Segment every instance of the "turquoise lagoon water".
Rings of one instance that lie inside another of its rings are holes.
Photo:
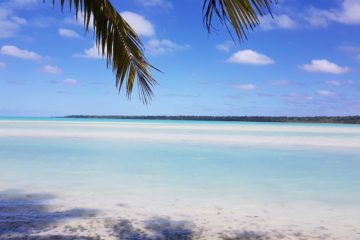
[[[0,124],[0,185],[3,190],[13,188],[41,189],[50,191],[58,187],[70,190],[98,188],[112,192],[118,190],[152,189],[147,193],[154,196],[170,195],[175,198],[186,197],[202,199],[221,197],[231,200],[253,198],[258,200],[295,201],[305,200],[352,204],[360,203],[360,149],[353,148],[347,149],[339,147],[306,147],[296,146],[223,144],[191,141],[191,134],[199,132],[210,139],[230,135],[273,136],[284,138],[295,135],[311,139],[320,136],[328,139],[337,138],[346,138],[352,142],[360,140],[359,127],[353,125],[309,124],[235,123],[172,121],[156,121],[124,120],[118,121],[76,120],[77,124],[90,122],[96,125],[81,127],[83,132],[95,132],[118,131],[119,135],[125,134],[131,135],[134,131],[154,135],[164,133],[169,135],[186,134],[190,139],[178,142],[154,140],[154,141],[130,139],[93,138],[28,136],[1,136],[1,130],[28,130],[40,131],[57,130],[61,132],[71,131],[75,128],[79,129],[79,125],[68,126],[69,119],[34,119],[28,118],[17,121],[13,119],[1,119]],[[293,126],[338,129],[334,132],[294,132],[290,130],[282,131],[257,131],[256,127]],[[241,130],[227,131],[215,128],[222,125],[239,126],[248,126],[254,130],[245,133]],[[153,130],[150,125],[162,126],[166,124],[169,128]],[[116,129],[116,125],[129,124],[132,128]],[[341,129],[355,129],[355,131],[341,132]],[[192,125],[190,129],[181,129],[185,125]],[[110,122],[112,127],[104,128]],[[141,129],[144,124],[150,128]],[[205,125],[205,129],[195,129]],[[171,126],[181,126],[172,130]],[[39,122],[32,123],[31,119]]]
[[[114,199],[118,202],[146,204],[150,201],[159,205],[181,201],[203,205],[225,206],[238,205],[244,203],[271,204],[300,204],[309,202],[341,211],[349,209],[360,217],[360,128],[356,125],[326,124],[235,123],[213,122],[123,120],[119,121],[70,119],[1,118],[0,123],[0,193],[12,190],[34,193],[41,192],[87,199]]]

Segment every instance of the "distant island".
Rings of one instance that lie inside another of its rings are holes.
[[[83,118],[106,119],[130,119],[153,120],[184,120],[207,121],[223,121],[256,122],[285,122],[308,123],[331,123],[354,124],[360,124],[360,116],[327,116],[305,117],[289,117],[281,116],[277,117],[259,116],[167,116],[163,115],[155,116],[120,116],[108,115],[110,116],[102,115],[68,115],[63,118]]]

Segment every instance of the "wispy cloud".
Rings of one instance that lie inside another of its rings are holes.
[[[334,80],[329,80],[325,82],[327,83],[327,84],[335,86],[341,86],[341,82]]]
[[[83,53],[77,54],[73,54],[73,57],[85,58],[90,59],[102,59],[103,57],[101,56],[97,47],[95,43],[93,46],[94,47],[88,48],[90,49],[85,49]]]
[[[70,78],[66,78],[68,79],[64,79],[63,82],[64,84],[71,85],[76,85],[80,82],[78,80]]]
[[[286,14],[276,15],[276,14],[272,16],[271,15],[267,15],[261,18],[260,21],[261,22],[260,27],[265,30],[282,29],[294,29],[298,26],[297,25],[294,20],[287,15]]]
[[[254,84],[250,83],[246,83],[244,84],[237,84],[233,85],[233,88],[239,90],[253,90],[257,88]]]
[[[59,28],[58,30],[58,34],[63,37],[68,38],[77,38],[77,39],[81,38],[79,34],[76,32],[70,29],[63,28]]]
[[[173,6],[171,2],[167,0],[136,0],[136,3],[142,6],[142,7],[153,8],[171,9],[173,8]]]
[[[334,22],[350,25],[356,25],[360,24],[360,0],[342,0],[337,8],[327,10],[327,9],[310,8],[305,15],[304,19],[311,25],[315,27],[325,27]]]
[[[312,61],[308,64],[301,65],[300,68],[308,72],[319,72],[335,74],[343,74],[348,72],[351,70],[350,68],[345,66],[343,67],[336,64],[325,59],[316,59],[314,60],[310,60]]]
[[[355,59],[360,61],[360,46],[353,45],[349,44],[343,44],[338,48],[341,50],[345,52],[349,53],[353,55],[355,55]]]
[[[168,54],[176,51],[180,51],[187,50],[191,49],[191,46],[187,44],[179,44],[168,39],[158,40],[160,39],[153,39],[148,41],[145,47],[146,52],[152,55],[157,55]]]
[[[15,23],[20,25],[24,25],[28,24],[27,20],[23,18],[16,16],[11,16],[11,20]]]
[[[233,63],[243,64],[260,65],[268,65],[276,63],[274,61],[274,60],[269,57],[265,55],[249,49],[245,50],[242,50],[238,51],[231,56],[228,60],[228,62]]]
[[[58,75],[56,74],[61,74],[63,71],[60,67],[48,65],[44,65],[41,69],[42,72],[44,73],[53,74]]]
[[[6,64],[4,62],[0,62],[0,69],[2,69],[6,67]]]
[[[3,55],[5,55],[22,59],[27,60],[31,60],[40,61],[44,58],[42,56],[35,52],[23,49],[21,49],[15,46],[11,45],[5,45],[1,47],[0,52]]]
[[[235,43],[232,41],[228,40],[226,41],[225,41],[222,43],[216,45],[216,49],[221,51],[228,52],[233,48],[235,47]]]
[[[155,34],[155,28],[153,24],[147,19],[143,16],[133,12],[127,11],[123,12],[122,11],[121,15],[129,24],[135,31],[137,34],[145,36],[154,36]]]
[[[322,97],[332,97],[336,96],[336,93],[332,91],[328,90],[320,89],[322,90],[317,90],[316,94],[317,92],[317,96],[318,95]]]
[[[331,8],[319,8],[305,4],[299,4],[295,5],[291,4],[297,1],[283,1],[280,8],[277,9],[277,13],[273,14],[273,19],[269,14],[260,19],[260,26],[263,30],[284,29],[298,29],[315,28],[326,27],[334,23],[349,25],[360,25],[360,0],[339,0],[334,2],[338,5]]]
[[[0,8],[0,39],[3,38],[8,38],[16,36],[21,27],[27,24],[27,20],[23,18],[16,16],[11,10],[1,7]]]

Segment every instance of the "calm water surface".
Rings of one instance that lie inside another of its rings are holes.
[[[360,201],[360,149],[335,147],[306,147],[286,145],[265,145],[219,144],[215,142],[199,142],[190,140],[193,134],[200,134],[209,138],[225,138],[229,136],[273,136],[281,138],[299,136],[311,139],[318,137],[329,139],[345,138],[353,142],[360,142],[359,127],[351,125],[309,124],[238,123],[163,121],[133,121],[129,120],[115,121],[77,120],[74,126],[73,121],[56,119],[25,119],[21,120],[3,119],[0,122],[0,190],[17,189],[70,192],[97,192],[108,195],[127,195],[135,198],[172,199],[184,198],[205,201],[213,201],[217,199],[232,202],[239,200],[265,201],[315,201],[340,205],[352,205],[357,206]],[[20,135],[8,135],[12,131],[72,132],[74,128],[81,132],[110,133],[120,136],[129,135],[134,133],[152,135],[166,134],[172,136],[184,134],[188,137],[182,141],[170,141],[114,138],[110,137],[98,139],[94,136],[87,138],[72,136],[64,137],[60,135],[53,137],[31,134],[24,137]],[[298,127],[311,129],[310,131],[281,130],[281,127]],[[236,129],[240,126],[248,126],[250,130]],[[271,131],[272,126],[280,127],[280,131]],[[222,126],[230,127],[234,126],[234,130],[222,129]],[[265,126],[270,131],[262,131]],[[83,124],[91,122],[89,126]]]

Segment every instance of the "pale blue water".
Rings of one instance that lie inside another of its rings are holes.
[[[98,192],[109,194],[116,192],[129,194],[139,198],[151,197],[155,199],[165,197],[171,200],[184,198],[205,201],[213,201],[220,199],[235,203],[238,199],[261,202],[291,202],[312,201],[340,206],[344,205],[357,207],[360,200],[360,149],[324,148],[312,148],[277,145],[272,146],[220,144],[191,141],[172,142],[135,140],[62,137],[41,137],[1,136],[1,130],[57,130],[70,131],[77,126],[66,126],[68,122],[87,122],[103,124],[109,122],[113,124],[134,123],[174,126],[191,125],[195,127],[205,125],[211,127],[206,129],[140,129],[142,133],[158,134],[199,133],[215,139],[219,134],[233,136],[241,135],[286,137],[295,135],[309,138],[318,137],[336,138],[340,137],[355,141],[360,141],[359,132],[295,132],[291,131],[275,132],[250,131],[245,133],[238,129],[226,132],[210,126],[234,125],[251,126],[292,126],[345,129],[359,129],[359,126],[352,125],[316,124],[232,123],[215,122],[116,120],[109,121],[88,119],[84,120],[78,119],[1,118],[0,125],[0,191],[11,189],[53,191],[66,191]],[[101,128],[95,129],[92,125],[81,128],[82,132],[99,132],[114,131],[114,129]],[[137,128],[118,130],[120,134],[132,134]],[[41,122],[34,125],[28,122],[36,120]]]
[[[224,146],[220,147],[197,144],[130,143],[109,141],[48,139],[25,138],[0,138],[0,179],[3,187],[12,188],[30,188],[35,189],[39,187],[53,191],[54,187],[63,186],[71,189],[90,189],[100,187],[104,190],[115,191],[126,186],[142,189],[151,188],[153,195],[163,195],[170,194],[175,198],[190,194],[194,197],[203,198],[220,196],[230,198],[271,199],[277,201],[295,201],[310,200],[357,205],[360,200],[360,160],[358,151],[332,151],[257,148]]]

